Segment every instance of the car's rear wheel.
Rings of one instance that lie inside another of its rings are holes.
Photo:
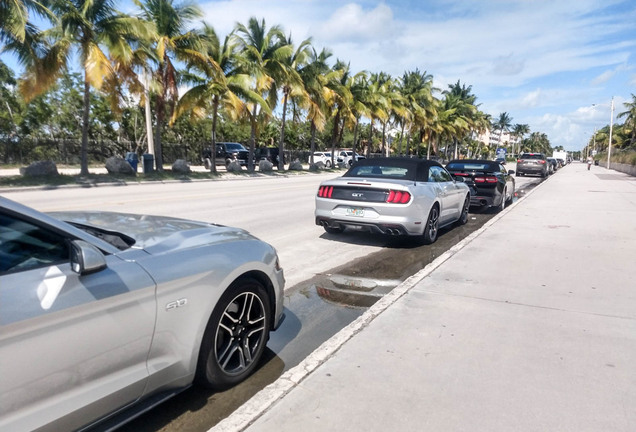
[[[262,284],[251,278],[244,278],[237,281],[222,295],[212,314],[205,331],[198,360],[196,380],[201,385],[218,390],[226,389],[239,383],[249,376],[256,367],[264,351],[268,339],[271,322],[271,312],[269,298]]]
[[[331,166],[331,162],[332,161],[328,160],[325,162],[325,166],[328,168],[332,167]]]
[[[505,198],[507,199],[507,204],[511,204],[512,203],[515,196],[516,190],[515,186],[513,183],[513,188],[509,198]]]
[[[431,244],[435,242],[437,238],[438,234],[439,224],[439,209],[437,205],[434,205],[431,209],[428,216],[424,231],[423,238],[425,244]]]
[[[462,208],[462,212],[457,222],[457,225],[462,225],[467,224],[470,205],[470,195],[467,195],[466,197]]]
[[[501,202],[499,206],[498,205],[498,210],[499,212],[504,210],[506,206],[507,200],[507,188],[504,188],[501,199]]]

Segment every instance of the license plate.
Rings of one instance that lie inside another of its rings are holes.
[[[348,216],[363,217],[364,215],[364,209],[360,208],[347,208],[347,214]]]

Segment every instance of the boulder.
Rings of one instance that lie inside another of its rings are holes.
[[[191,170],[189,165],[186,160],[180,159],[178,159],[173,163],[172,168],[173,173],[182,174],[187,174],[191,173]]]
[[[236,160],[234,160],[228,164],[227,167],[227,172],[241,172],[243,169],[239,162]]]
[[[273,164],[269,161],[266,159],[262,159],[259,163],[259,171],[264,172],[272,172],[273,170]]]
[[[120,157],[112,156],[107,159],[105,163],[105,167],[109,174],[132,175],[136,175],[135,171],[132,167],[125,159]]]
[[[309,171],[318,171],[326,168],[325,164],[321,161],[320,161],[313,164],[310,164],[309,169]]]
[[[288,170],[293,171],[302,171],[303,169],[303,167],[299,159],[296,159],[289,165]]]
[[[38,161],[31,163],[28,167],[20,169],[20,173],[24,176],[28,177],[49,176],[59,175],[57,168],[55,163],[51,161]]]

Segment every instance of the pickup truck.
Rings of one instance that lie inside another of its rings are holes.
[[[338,154],[337,159],[337,163],[340,164],[344,164],[347,168],[351,166],[353,166],[352,165],[354,161],[353,151],[349,151],[341,150]],[[355,159],[356,163],[358,160],[365,159],[365,157],[357,153],[356,152]]]
[[[242,144],[233,142],[216,142],[216,165],[223,165],[227,167],[232,161],[237,160],[241,166],[246,166],[248,161],[249,152]],[[212,159],[211,146],[207,146],[203,151],[203,155],[202,156],[206,169],[210,168]]]

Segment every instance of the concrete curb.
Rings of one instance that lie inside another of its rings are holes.
[[[546,183],[549,178],[535,187],[522,199],[509,206],[486,223],[478,230],[459,242],[420,271],[404,281],[372,306],[361,316],[324,343],[299,364],[283,374],[274,382],[259,392],[234,412],[209,430],[207,432],[239,432],[243,431],[259,418],[334,355],[343,345],[366,327],[377,317],[445,262],[481,235],[489,228]]]

